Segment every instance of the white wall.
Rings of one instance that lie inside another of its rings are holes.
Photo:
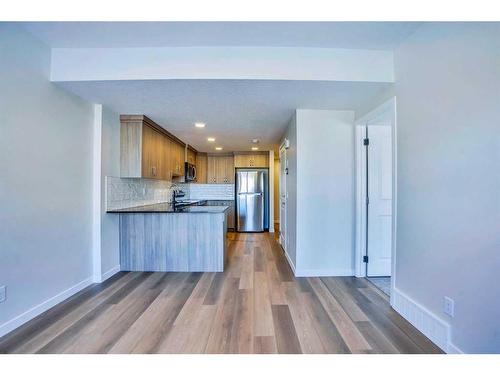
[[[500,263],[500,24],[458,24],[425,24],[395,51],[396,94],[398,103],[397,122],[398,175],[396,288],[451,326],[451,340],[455,348],[468,352],[500,352],[500,290],[498,286]],[[443,314],[443,296],[449,296],[455,300],[455,318]]]
[[[395,97],[395,89],[393,84],[391,86],[383,90],[377,95],[369,100],[369,101],[360,105],[356,110],[355,116],[356,122],[359,122],[364,116],[368,114],[373,110],[382,105],[391,99]]]
[[[354,249],[354,189],[353,184],[354,174],[353,111],[302,110],[298,108],[283,137],[289,139],[290,147],[287,151],[289,173],[286,182],[288,194],[288,210],[287,214],[288,246],[287,251],[297,276],[328,276],[353,275]]]
[[[120,262],[119,253],[119,219],[118,215],[112,214],[106,214],[105,199],[106,191],[105,176],[120,176],[120,124],[119,115],[103,106],[102,113],[101,159],[101,272],[105,278],[119,269]]]
[[[353,111],[300,110],[297,113],[297,254],[296,270],[298,275],[328,276],[353,274],[354,222],[354,197],[353,184],[354,174]]]
[[[48,81],[50,66],[50,52],[49,48],[13,24],[0,24],[0,164],[0,198],[1,202],[0,219],[0,285],[7,285],[7,300],[0,304],[0,336],[61,299],[90,283],[92,274],[91,225],[92,192],[91,188],[92,134],[93,109],[90,104],[77,97],[62,90]]]

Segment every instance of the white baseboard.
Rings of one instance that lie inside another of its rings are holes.
[[[31,308],[27,311],[8,321],[0,326],[0,337],[1,337],[12,331],[32,319],[75,294],[93,283],[93,278],[89,277],[64,291]]]
[[[284,254],[286,259],[290,266],[295,276],[296,273],[295,266],[291,260],[288,254],[283,248],[282,246],[281,248]]]
[[[351,269],[317,269],[307,270],[298,269],[295,273],[295,277],[325,277],[348,276],[353,276],[355,272]]]
[[[101,282],[105,281],[106,280],[111,277],[117,273],[121,270],[120,265],[118,265],[114,267],[102,274],[101,278]]]
[[[295,277],[318,277],[341,276],[353,276],[355,272],[351,269],[347,270],[336,269],[322,270],[300,270],[296,268],[291,259],[286,251],[282,247],[282,250],[293,272]]]
[[[448,353],[462,353],[462,351],[453,345],[450,340],[450,328],[449,324],[445,322],[424,307],[413,300],[395,287],[392,292],[393,308],[402,316],[434,343],[444,351]]]

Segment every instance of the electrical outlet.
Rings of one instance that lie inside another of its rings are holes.
[[[443,309],[445,314],[449,315],[450,317],[454,317],[454,300],[449,297],[445,296],[444,299],[444,307]]]
[[[6,292],[6,286],[0,286],[0,303],[5,301],[7,297]]]

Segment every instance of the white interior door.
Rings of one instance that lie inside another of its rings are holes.
[[[368,210],[367,251],[368,257],[367,276],[391,276],[392,222],[392,130],[390,126],[367,126],[369,144],[367,148],[368,156]]]
[[[286,216],[287,204],[286,181],[287,164],[286,155],[286,149],[282,146],[279,153],[280,167],[279,201],[280,203],[280,215],[279,219],[280,233],[279,240],[280,238],[280,243],[286,252],[287,246]]]

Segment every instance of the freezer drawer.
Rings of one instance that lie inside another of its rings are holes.
[[[241,193],[237,195],[237,205],[238,209],[237,216],[237,230],[244,232],[260,232],[264,230],[264,197],[263,193]]]

